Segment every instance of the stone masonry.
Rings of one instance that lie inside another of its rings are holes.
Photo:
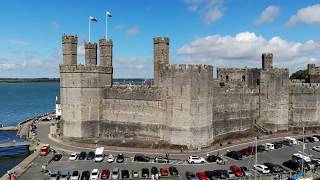
[[[153,39],[154,49],[154,86],[124,86],[112,84],[113,73],[112,60],[112,52],[113,44],[112,40],[103,39],[99,40],[100,58],[99,64],[97,58],[97,43],[85,43],[85,65],[77,64],[77,36],[64,35],[62,39],[63,53],[63,62],[60,66],[61,86],[62,127],[62,135],[66,138],[92,139],[124,141],[139,141],[158,142],[163,141],[171,144],[187,146],[191,148],[195,148],[208,146],[222,135],[232,132],[244,131],[252,127],[256,124],[272,131],[286,130],[290,127],[299,126],[320,126],[320,70],[314,65],[308,65],[308,76],[305,83],[290,81],[288,69],[273,68],[273,53],[266,53],[262,54],[262,68],[217,68],[217,79],[213,79],[213,66],[207,65],[169,64],[169,38],[159,37]]]

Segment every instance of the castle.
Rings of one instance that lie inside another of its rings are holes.
[[[63,53],[63,62],[60,66],[60,75],[62,118],[60,127],[62,137],[76,139],[89,139],[129,141],[141,141],[156,142],[163,141],[171,144],[187,146],[191,148],[196,148],[208,146],[222,135],[232,132],[244,131],[255,126],[262,127],[274,132],[296,126],[320,126],[320,70],[313,64],[308,65],[308,77],[305,82],[290,81],[288,69],[278,68],[273,67],[273,54],[269,53],[262,54],[262,68],[217,68],[217,79],[213,79],[213,66],[209,65],[169,64],[169,39],[165,37],[158,37],[153,39],[154,51],[154,84],[150,86],[134,86],[112,85],[113,75],[112,54],[113,42],[109,39],[102,39],[97,43],[85,43],[85,64],[77,64],[77,46],[78,40],[77,36],[64,35],[62,39]],[[97,61],[97,49],[99,45],[100,62]]]

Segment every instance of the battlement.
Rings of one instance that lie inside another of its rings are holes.
[[[122,85],[116,85],[118,86],[114,86],[105,88],[104,94],[104,98],[107,99],[117,99],[136,100],[153,101],[157,101],[161,100],[161,88],[157,87],[138,86]]]
[[[107,74],[111,74],[113,70],[112,67],[101,66],[93,65],[85,65],[79,64],[77,65],[60,65],[60,73],[92,73]]]
[[[271,53],[263,53],[262,56],[262,69],[269,69],[273,68],[273,54]]]
[[[110,39],[106,39],[104,38],[99,40],[99,45],[102,46],[112,46],[113,45],[113,41]]]
[[[73,43],[73,44],[77,43],[78,39],[79,38],[75,35],[63,35],[62,38],[62,44],[67,43]]]
[[[161,67],[162,71],[171,72],[184,72],[182,73],[189,72],[194,72],[198,73],[205,72],[213,72],[213,67],[212,65],[198,64],[167,64]]]
[[[97,43],[87,42],[85,44],[85,49],[97,49]]]
[[[154,44],[163,43],[167,44],[168,46],[169,44],[169,38],[167,37],[157,37],[153,38],[153,40]]]
[[[320,83],[291,83],[289,87],[290,91],[290,94],[320,94]]]

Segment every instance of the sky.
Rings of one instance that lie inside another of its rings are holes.
[[[170,38],[170,63],[175,64],[187,63],[198,64],[210,64],[215,67],[261,67],[261,53],[271,51],[274,55],[274,67],[289,68],[290,73],[306,68],[308,63],[320,64],[320,0],[180,0],[79,0],[75,1],[57,0],[52,1],[34,0],[1,0],[0,13],[0,78],[28,78],[59,77],[59,66],[62,62],[61,43],[61,38],[64,33],[78,36],[78,63],[84,63],[84,42],[88,40],[88,16],[97,16],[98,22],[91,22],[91,41],[97,42],[105,36],[105,14],[107,10],[112,12],[112,17],[108,19],[108,37],[112,39],[114,44],[113,52],[114,78],[153,78],[153,37],[165,36]]]

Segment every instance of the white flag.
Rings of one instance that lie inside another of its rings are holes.
[[[110,11],[106,11],[106,13],[108,17],[112,17],[112,15]]]
[[[90,20],[93,21],[97,22],[98,21],[96,17],[94,16],[89,16]]]

